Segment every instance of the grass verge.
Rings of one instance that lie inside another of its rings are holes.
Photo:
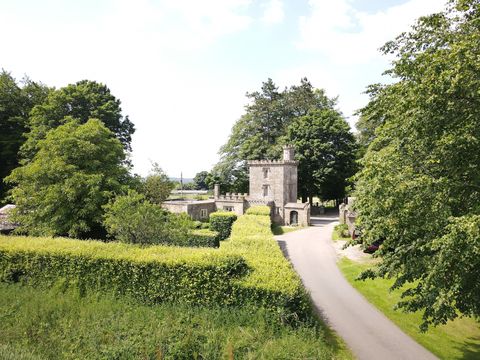
[[[198,307],[190,305],[165,303],[153,306],[141,305],[126,298],[117,298],[104,294],[92,293],[83,297],[71,290],[64,292],[54,289],[45,290],[14,284],[0,284],[0,358],[7,360],[14,359],[235,359],[344,359],[327,341],[324,329],[319,325],[312,324],[293,327],[280,322],[268,312],[251,308]]]
[[[419,326],[422,321],[420,313],[405,313],[401,311],[394,310],[394,305],[401,300],[400,296],[401,292],[397,290],[392,292],[389,289],[394,280],[382,279],[359,281],[355,280],[360,273],[372,265],[371,264],[359,263],[343,257],[338,264],[340,269],[348,281],[374,305],[396,324],[406,333],[433,353],[442,359],[451,359],[474,360],[480,358],[480,324],[476,321],[470,318],[461,318],[443,325],[436,327],[431,327],[428,332],[422,334],[419,330]]]
[[[304,226],[282,226],[274,224],[272,224],[272,231],[273,235],[280,235],[307,228]]]

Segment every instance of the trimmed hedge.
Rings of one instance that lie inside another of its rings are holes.
[[[294,321],[300,319],[309,319],[312,315],[311,303],[299,277],[285,258],[271,231],[270,208],[266,206],[257,206],[250,209],[234,223],[230,239],[221,243],[220,248],[224,253],[238,255],[244,258],[250,270],[246,276],[233,280],[235,287],[235,293],[234,297],[239,304],[251,303],[274,311],[284,317],[289,321]]]
[[[232,301],[227,294],[232,294],[232,279],[244,275],[247,269],[244,260],[238,255],[228,254],[213,250],[158,246],[146,248],[129,244],[76,240],[61,238],[41,238],[0,236],[0,281],[17,282],[40,286],[50,286],[60,280],[65,281],[66,285],[73,284],[83,290],[101,290],[112,291],[117,294],[128,295],[148,303],[155,303],[163,301],[179,301],[189,303],[214,304],[227,304]]]
[[[207,229],[196,229],[190,234],[188,244],[193,247],[219,247],[220,241],[221,240],[218,232]]]
[[[254,208],[234,222],[229,240],[220,242],[220,249],[209,249],[156,246],[144,248],[137,245],[56,238],[41,238],[0,236],[0,281],[20,281],[28,284],[49,286],[61,279],[66,279],[67,284],[73,283],[86,290],[106,290],[129,295],[146,302],[175,301],[222,306],[226,305],[263,307],[279,315],[287,321],[310,318],[312,314],[309,299],[298,276],[283,255],[270,230],[270,212],[263,207]]]
[[[246,214],[251,215],[257,215],[266,216],[270,216],[271,212],[271,208],[268,206],[262,205],[264,206],[255,206],[248,209],[247,208]]]
[[[210,229],[218,232],[220,240],[226,239],[230,236],[233,223],[237,220],[237,214],[230,212],[223,211],[225,212],[217,212],[211,213],[209,217],[210,223]]]

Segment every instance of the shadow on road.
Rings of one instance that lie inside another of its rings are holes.
[[[327,225],[333,222],[338,221],[338,215],[325,215],[321,216],[312,216],[310,220],[311,224],[311,226],[322,226]]]

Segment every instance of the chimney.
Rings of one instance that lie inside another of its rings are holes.
[[[219,198],[220,194],[220,185],[218,184],[214,184],[214,198],[217,199]]]
[[[294,161],[294,147],[291,145],[285,145],[283,148],[283,160],[286,161]]]

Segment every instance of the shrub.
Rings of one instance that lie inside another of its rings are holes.
[[[0,281],[17,282],[40,286],[49,286],[63,279],[65,286],[75,285],[82,291],[108,291],[116,294],[127,295],[148,303],[155,303],[163,301],[177,301],[189,303],[216,304],[228,304],[233,301],[227,294],[232,294],[232,280],[246,272],[245,261],[238,255],[224,253],[214,250],[159,246],[144,248],[135,245],[118,243],[105,243],[97,241],[86,241],[61,238],[40,238],[0,236]]]
[[[349,236],[349,232],[348,225],[346,224],[339,224],[334,227],[334,230],[339,238],[348,238]]]
[[[269,206],[255,206],[248,209],[247,208],[246,214],[253,215],[259,215],[270,216],[271,212],[271,210]]]
[[[180,246],[218,246],[217,234],[200,233],[198,236],[193,230],[197,226],[187,214],[172,214],[158,206],[147,201],[143,195],[131,190],[126,196],[118,196],[115,201],[105,206],[106,212],[104,219],[104,224],[110,236],[121,242],[146,245],[147,244],[160,244]]]
[[[210,214],[210,229],[215,231],[219,233],[220,240],[223,240],[229,237],[231,233],[231,229],[233,224],[237,218],[237,214],[230,212],[215,212]]]
[[[199,229],[191,232],[190,237],[189,235],[188,242],[189,246],[200,247],[219,247],[220,237],[218,232],[207,229]]]

